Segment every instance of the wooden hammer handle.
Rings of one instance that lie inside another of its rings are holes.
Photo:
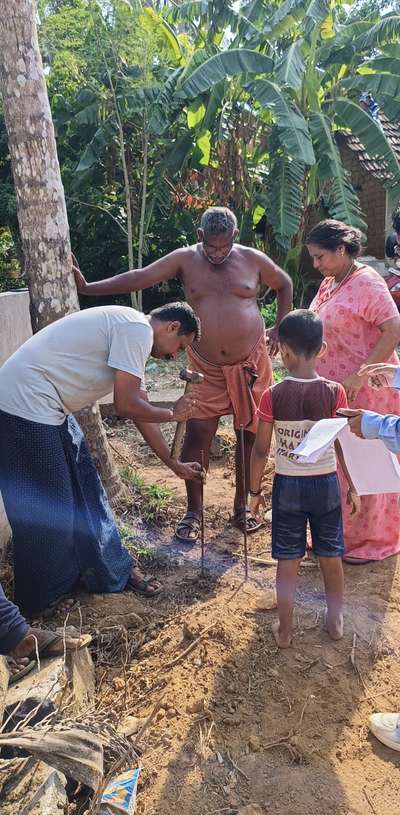
[[[186,422],[184,421],[182,422],[178,422],[176,428],[174,437],[171,448],[171,458],[177,460],[181,451],[182,444],[185,433],[186,427]],[[183,395],[186,396],[188,392],[191,384],[187,381]]]

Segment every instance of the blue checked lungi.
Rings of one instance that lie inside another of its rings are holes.
[[[26,614],[39,611],[68,594],[81,580],[90,592],[119,592],[125,588],[130,575],[132,563],[130,555],[122,546],[120,536],[104,490],[80,428],[73,416],[69,416],[61,426],[54,426],[34,422],[0,411],[0,489],[12,532],[15,578],[15,601]]]

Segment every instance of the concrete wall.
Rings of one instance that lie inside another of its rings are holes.
[[[15,292],[0,293],[0,366],[4,363],[9,356],[24,342],[32,335],[29,307],[29,294],[27,290],[22,290]],[[4,510],[0,494],[0,555],[10,536],[10,530]]]

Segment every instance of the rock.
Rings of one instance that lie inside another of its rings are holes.
[[[166,713],[166,714],[167,719],[172,719],[176,717],[177,715],[177,711],[173,708],[169,708]]]
[[[204,711],[204,699],[200,699],[186,706],[186,712],[190,714],[196,714],[200,713]]]
[[[253,735],[251,735],[248,741],[248,745],[249,747],[252,752],[258,752],[260,749],[261,744],[260,740],[257,736]]]
[[[183,639],[188,641],[192,641],[194,640],[196,635],[186,622],[183,625],[182,633],[183,637]]]
[[[63,774],[42,762],[36,762],[33,758],[28,765],[25,758],[17,762],[14,758],[11,764],[9,777],[1,790],[1,811],[2,815],[46,815],[63,815],[66,809],[67,799],[65,787],[66,780]]]
[[[265,811],[256,803],[251,803],[240,808],[237,815],[265,815]]]
[[[233,726],[240,725],[242,722],[240,715],[236,714],[232,714],[224,717],[223,720],[224,723],[230,726]]]
[[[95,697],[95,672],[93,662],[89,650],[84,648],[74,654],[73,657],[68,659],[69,674],[69,683],[73,689],[74,705],[74,711],[78,712],[87,708],[93,704]]]
[[[123,678],[121,677],[115,677],[112,681],[112,683],[116,691],[123,690],[125,687],[125,682]]]
[[[128,716],[122,720],[122,722],[117,726],[117,731],[127,737],[136,734],[142,727],[146,721],[146,717],[142,718],[133,716]]]
[[[268,611],[277,608],[277,598],[275,589],[267,589],[258,599],[256,603],[256,611]]]
[[[10,688],[7,693],[6,702],[7,706],[15,704],[30,697],[35,697],[38,701],[45,700],[52,702],[58,706],[67,687],[72,696],[73,712],[76,713],[94,703],[94,668],[89,651],[85,648],[73,653],[68,653],[66,661],[61,657],[54,657],[50,659],[43,659],[40,664],[41,670],[36,669]]]

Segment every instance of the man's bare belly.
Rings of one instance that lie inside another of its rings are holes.
[[[202,333],[200,343],[193,344],[194,349],[208,361],[218,365],[233,364],[245,359],[249,354],[260,337],[264,329],[264,325],[255,299],[242,298],[235,296],[228,296],[219,294],[217,303],[215,297],[205,297],[198,301],[191,304],[195,309],[201,321]]]

